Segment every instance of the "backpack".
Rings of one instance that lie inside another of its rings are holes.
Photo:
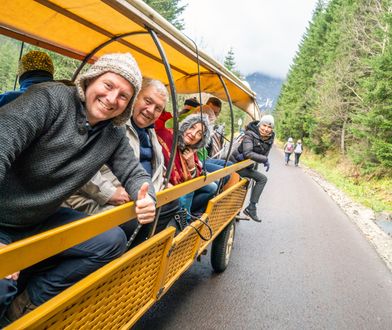
[[[293,144],[292,143],[288,143],[286,147],[286,152],[291,153],[293,152]]]
[[[297,153],[302,153],[302,145],[300,144],[296,144],[296,146],[294,152]]]
[[[238,150],[242,144],[243,138],[244,140],[245,135],[246,134],[242,133],[234,139],[231,150],[231,152],[232,154],[234,150]],[[218,158],[222,159],[226,159],[229,149],[230,145],[231,144],[226,142],[221,150],[221,152]]]

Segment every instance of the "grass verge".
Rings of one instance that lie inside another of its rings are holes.
[[[392,212],[392,195],[391,191],[392,183],[392,178],[387,178],[377,179],[361,176],[349,161],[345,159],[338,153],[332,153],[325,156],[321,156],[306,152],[301,156],[301,162],[307,166],[320,174],[328,181],[343,191],[353,199],[363,205],[372,209],[376,212],[381,212],[383,211]]]
[[[365,206],[370,208],[376,212],[381,212],[385,211],[391,213],[392,211],[392,178],[387,178],[377,179],[360,175],[358,169],[353,166],[351,162],[346,159],[336,152],[332,152],[325,156],[316,155],[306,149],[304,153],[301,157],[300,162],[320,174],[328,181],[344,192],[355,201]],[[275,141],[276,145],[282,150],[284,143],[280,141]]]

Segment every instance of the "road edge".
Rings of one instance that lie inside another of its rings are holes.
[[[388,268],[392,273],[392,238],[380,228],[378,226],[375,222],[375,214],[373,210],[362,205],[354,201],[342,191],[334,185],[326,180],[317,172],[306,166],[302,165],[302,169],[329,195],[348,217],[358,227],[375,249]]]

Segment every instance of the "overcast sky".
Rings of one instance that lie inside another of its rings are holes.
[[[244,75],[258,71],[279,78],[285,78],[300,41],[311,19],[317,0],[182,0],[188,5],[183,14],[185,25],[184,33],[191,38],[209,55],[222,62],[229,49],[233,47],[237,69]]]

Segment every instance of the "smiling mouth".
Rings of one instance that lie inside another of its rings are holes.
[[[99,104],[100,104],[103,109],[103,110],[108,111],[112,110],[112,107],[109,107],[104,103],[100,100],[98,99]]]
[[[144,118],[148,120],[152,120],[153,118],[149,116],[142,112],[141,113],[141,114]]]

